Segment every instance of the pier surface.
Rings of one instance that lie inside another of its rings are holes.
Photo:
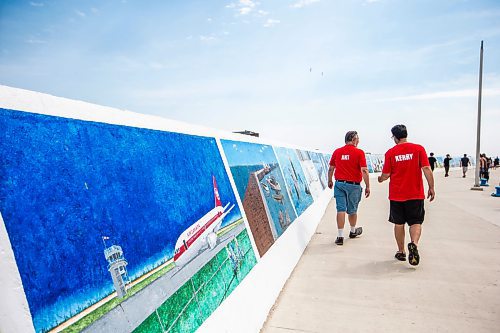
[[[416,268],[393,258],[397,249],[393,235],[393,225],[387,221],[389,209],[388,192],[388,182],[378,184],[375,178],[371,178],[371,196],[367,199],[362,199],[358,213],[358,226],[363,226],[364,234],[356,239],[344,238],[344,246],[335,246],[334,241],[337,234],[335,219],[335,200],[331,201],[316,231],[270,313],[261,333],[322,332],[500,332],[500,198],[490,196],[500,181],[500,169],[491,171],[490,186],[481,191],[470,191],[474,181],[474,170],[469,169],[467,178],[462,178],[461,170],[455,169],[446,179],[442,170],[435,171],[436,187],[436,198],[431,204],[427,199],[425,205],[426,215],[419,247],[421,262]],[[345,235],[349,231],[346,221]]]

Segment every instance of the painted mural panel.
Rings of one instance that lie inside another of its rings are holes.
[[[215,303],[201,312],[190,299],[194,296],[209,293],[219,304],[255,264],[256,260],[233,191],[214,138],[202,137],[160,131],[90,122],[0,109],[0,210],[11,242],[36,332],[47,332],[55,328],[70,331],[132,331],[155,313],[163,326],[181,325],[183,332],[193,332],[215,308]],[[172,320],[160,314],[163,304],[170,301],[178,304],[178,316]],[[212,281],[224,281],[226,287],[222,292]],[[196,293],[187,291],[194,286]]]
[[[373,173],[374,172],[374,168],[371,156],[371,154],[365,154],[365,156],[367,164],[367,168],[369,172],[369,173]]]
[[[309,152],[314,165],[318,173],[319,179],[323,189],[325,189],[326,188],[328,184],[327,179],[328,167],[327,163],[322,155],[322,154],[315,152]]]
[[[436,166],[439,167],[443,167],[444,158],[441,156],[437,156],[436,159]]]
[[[297,156],[295,149],[276,147],[274,149],[284,175],[288,191],[298,215],[300,216],[305,210],[308,207],[313,203],[313,198],[311,194],[302,168]]]
[[[309,151],[301,150],[296,150],[301,165],[304,172],[309,189],[314,199],[317,199],[323,190],[324,188],[321,180],[315,165],[313,161],[313,156]]]
[[[384,160],[385,156],[382,154],[371,154],[371,159],[374,173],[375,172],[381,172],[383,168]]]
[[[253,235],[260,255],[264,254],[274,242],[296,218],[296,214],[290,198],[286,189],[284,180],[276,157],[271,146],[251,143],[227,140],[220,140],[226,156]]]

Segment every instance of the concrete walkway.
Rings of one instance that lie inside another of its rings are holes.
[[[435,172],[437,198],[433,203],[426,202],[426,216],[419,248],[421,257],[420,265],[414,268],[406,262],[396,261],[393,257],[397,249],[393,235],[393,226],[387,221],[389,206],[388,195],[388,182],[379,184],[372,178],[372,195],[368,200],[363,199],[360,205],[358,225],[363,226],[365,233],[358,239],[345,239],[343,247],[336,246],[335,201],[331,201],[312,239],[277,300],[261,332],[268,333],[305,332],[500,332],[500,198],[490,197],[500,179],[500,169],[492,172],[490,187],[481,192],[469,190],[473,183],[474,171],[469,169],[468,178],[462,178],[460,170],[452,171],[449,177],[445,179],[441,169]]]

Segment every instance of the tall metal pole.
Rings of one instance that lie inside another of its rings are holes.
[[[481,111],[482,89],[482,84],[483,62],[483,41],[481,41],[480,58],[479,82],[478,106],[477,132],[476,155],[475,183],[473,189],[479,189],[480,187],[479,181],[480,165],[480,142],[481,120]]]

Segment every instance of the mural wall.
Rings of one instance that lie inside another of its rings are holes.
[[[245,225],[215,140],[211,138],[99,123],[0,109],[0,209],[13,250],[36,332],[47,332],[53,330],[124,331],[194,331],[232,291],[257,262]]]

